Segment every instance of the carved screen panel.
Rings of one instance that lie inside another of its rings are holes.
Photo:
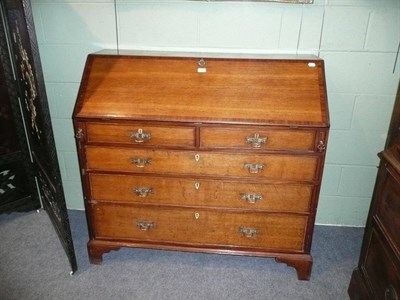
[[[41,65],[30,4],[29,0],[2,0],[4,19],[7,27],[8,45],[11,52],[11,60],[18,87],[20,105],[25,125],[26,134],[30,150],[32,163],[43,206],[49,216],[69,258],[73,273],[77,268],[68,217],[54,140]]]
[[[18,85],[15,79],[11,62],[7,38],[8,28],[5,22],[5,16],[2,9],[0,11],[0,56],[1,60],[0,67],[0,213],[20,212],[33,210],[41,207],[28,147],[19,104],[19,98]],[[4,4],[0,1],[1,8]]]
[[[0,155],[10,154],[18,151],[19,147],[18,142],[16,138],[16,133],[10,99],[6,82],[6,78],[3,66],[0,63]]]

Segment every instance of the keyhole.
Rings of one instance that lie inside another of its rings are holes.
[[[198,220],[200,217],[200,215],[197,211],[194,215],[196,220]]]
[[[196,162],[198,162],[200,159],[200,155],[198,154],[196,154],[195,157]]]
[[[196,190],[199,190],[200,186],[200,183],[198,182],[196,182],[195,185],[194,185]]]
[[[198,62],[198,66],[202,68],[205,67],[206,63],[204,59],[202,57]]]

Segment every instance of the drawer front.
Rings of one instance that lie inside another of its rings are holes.
[[[362,268],[368,280],[376,294],[375,295],[376,299],[399,299],[400,297],[400,268],[399,270],[400,263],[385,246],[375,230],[373,230],[369,243],[367,253]],[[397,295],[398,298],[396,298],[392,295]]]
[[[216,181],[200,179],[177,178],[144,176],[96,174],[90,174],[89,178],[91,186],[91,196],[94,201],[106,201],[178,205],[236,208],[274,211],[289,212],[308,212],[313,189],[312,185],[270,184]]]
[[[162,207],[154,208],[148,208],[144,206],[132,206],[99,204],[94,206],[94,228],[96,239],[111,239],[134,240],[162,242],[173,242],[189,244],[233,246],[280,250],[292,250],[299,251],[303,250],[303,243],[307,221],[307,217],[295,215],[252,213],[227,212],[199,209],[166,208]]]
[[[318,163],[318,157],[314,156],[272,155],[260,155],[234,154],[184,151],[146,150],[122,148],[92,147],[86,147],[87,163],[87,168],[95,170],[124,171],[129,171],[143,173],[160,173],[169,174],[173,173],[186,174],[194,174],[224,176],[233,176],[259,178],[282,180],[292,180],[311,181],[315,179],[315,175]]]
[[[231,148],[254,149],[287,150],[291,150],[314,151],[315,139],[315,131],[311,130],[294,130],[255,129],[251,128],[247,129],[239,128],[218,128],[206,127],[201,129],[200,142],[201,140],[201,147],[208,148]]]
[[[169,146],[174,146],[193,147],[195,144],[195,127],[186,127],[174,126],[170,127],[154,126],[142,124],[113,124],[91,123],[87,123],[86,128],[88,142],[107,143],[130,145],[146,145]]]
[[[380,199],[378,201],[377,215],[381,223],[382,223],[390,238],[394,243],[397,248],[398,253],[400,253],[400,186],[400,179],[398,175],[390,170],[386,170],[386,173],[384,177],[384,181],[382,185],[382,189],[380,191],[377,195]]]

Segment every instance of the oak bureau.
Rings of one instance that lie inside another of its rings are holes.
[[[299,56],[248,58],[223,58],[195,55],[186,56],[113,54],[105,51],[88,56],[73,116],[89,232],[88,252],[91,263],[100,264],[104,253],[124,247],[132,247],[270,257],[296,268],[299,279],[309,280],[313,260],[310,251],[328,135],[329,121],[323,61],[315,56]]]

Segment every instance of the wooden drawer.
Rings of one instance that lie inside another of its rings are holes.
[[[166,127],[142,124],[117,124],[95,123],[86,123],[87,142],[119,144],[128,145],[141,145],[164,146],[172,146],[193,147],[195,144],[195,127],[171,126]]]
[[[242,213],[218,210],[166,208],[161,206],[157,208],[141,206],[133,206],[100,204],[93,207],[94,216],[93,220],[94,234],[97,239],[138,240],[152,242],[170,242],[190,244],[215,245],[281,250],[303,250],[303,246],[307,220],[306,216],[278,214],[250,213]]]
[[[178,178],[168,177],[156,177],[136,175],[124,175],[90,174],[89,178],[91,189],[91,199],[97,201],[106,201],[178,205],[236,208],[288,212],[309,212],[313,188],[311,185],[275,184],[246,183],[231,181],[216,181],[201,179]]]
[[[93,147],[89,146],[86,148],[87,168],[93,170],[124,171],[128,171],[142,173],[156,173],[171,174],[175,173],[184,174],[245,177],[285,180],[314,181],[318,162],[318,156],[273,155],[262,155],[234,154],[207,152],[179,151],[147,150],[123,148]]]
[[[398,253],[400,254],[400,178],[398,174],[391,169],[385,169],[385,174],[383,178],[383,182],[377,195],[378,198],[376,214],[388,235],[388,237],[394,244]]]
[[[243,128],[238,127],[224,128],[205,127],[201,129],[200,141],[201,147],[208,148],[230,148],[253,149],[287,150],[314,151],[316,132],[312,130],[282,129],[265,129],[265,127]]]
[[[399,299],[393,296],[394,295],[400,296],[400,280],[399,271],[400,262],[392,253],[387,245],[385,245],[374,228],[370,237],[367,253],[363,264],[362,265],[362,269],[375,294],[374,299]]]

